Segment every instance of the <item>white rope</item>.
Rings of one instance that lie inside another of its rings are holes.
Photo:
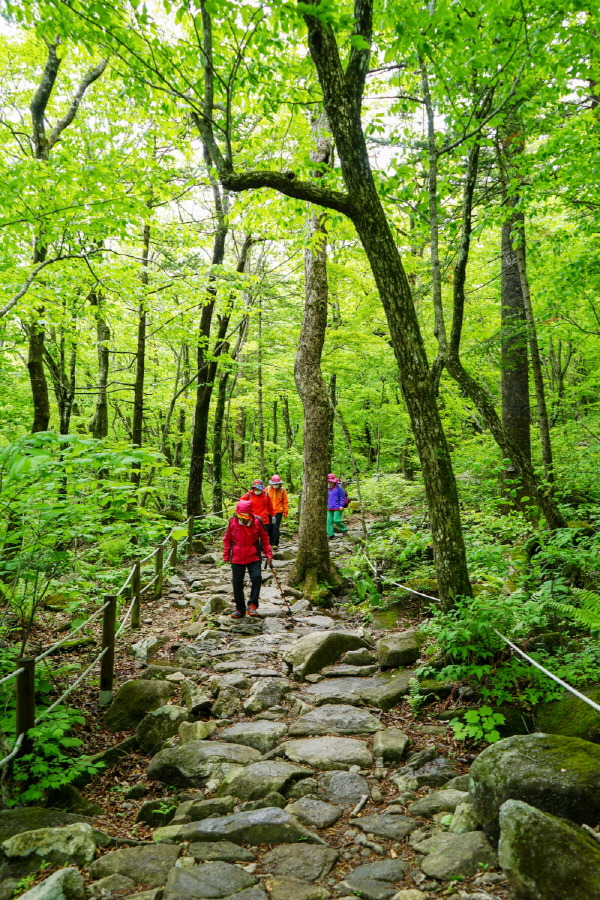
[[[35,719],[35,725],[39,724],[42,718],[47,715],[63,702],[63,701],[85,678],[89,673],[104,656],[107,652],[109,648],[107,646],[94,660],[91,664],[73,684],[50,706],[42,711],[39,716]]]
[[[544,667],[529,656],[496,629],[492,630],[513,650],[535,667],[571,693],[592,707],[600,713],[600,706],[592,700],[574,688]]]
[[[72,639],[73,635],[80,631],[96,618],[101,615],[109,604],[108,600],[103,606],[99,609],[83,623],[68,633],[65,637],[35,658],[35,662],[36,664],[43,660],[66,642]]]
[[[144,593],[146,591],[156,583],[159,578],[159,577],[158,573],[149,583],[142,587],[140,587],[140,594]]]
[[[150,554],[143,558],[143,559],[139,560],[140,566],[145,563],[151,560],[156,554],[156,547]]]
[[[0,685],[7,682],[13,678],[24,672],[24,668],[22,667],[17,670],[13,672],[12,672],[0,680]]]
[[[132,578],[135,571],[135,564],[131,569],[129,574],[126,580],[119,590],[116,596],[119,596],[125,589],[129,584],[130,583]]]
[[[0,761],[0,769],[4,767],[7,763],[15,757],[19,750],[24,738],[24,734],[20,734],[17,739],[10,754],[1,760]]]
[[[137,598],[134,594],[128,609],[118,630],[115,635],[115,640],[119,637],[124,630],[126,626]]]

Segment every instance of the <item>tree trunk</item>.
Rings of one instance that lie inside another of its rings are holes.
[[[277,400],[273,400],[272,404],[273,418],[273,471],[277,472],[277,461],[278,451],[277,447],[278,443],[278,405]]]
[[[524,222],[522,217],[518,217],[513,224],[512,235],[518,238],[518,243],[514,241],[524,308],[534,384],[535,388],[538,422],[543,462],[547,480],[551,483],[554,481],[553,462],[549,422],[545,393],[545,389],[535,321],[532,304],[526,265],[525,240]]]
[[[516,256],[511,241],[512,222],[504,222],[502,230],[501,261],[501,317],[502,331],[501,364],[502,418],[504,426],[527,458],[531,461],[529,384],[527,345],[523,299]]]
[[[329,436],[329,451],[330,459],[333,464],[335,445],[335,412],[337,403],[337,399],[336,395],[337,391],[337,377],[335,372],[330,375],[329,391],[329,395],[331,407],[330,427]]]
[[[262,303],[259,297],[258,314],[258,375],[257,379],[258,383],[258,420],[259,442],[260,476],[264,483],[265,477],[265,441],[264,418],[263,395],[262,362]]]
[[[213,444],[213,482],[212,505],[213,513],[218,514],[224,509],[223,476],[223,459],[224,455],[223,430],[229,373],[227,370],[220,375],[214,417]]]
[[[235,425],[234,439],[233,458],[234,464],[239,465],[244,463],[245,459],[246,418],[246,409],[242,406],[237,409]]]
[[[147,320],[145,291],[144,290],[139,307],[136,358],[136,369],[134,385],[134,394],[132,428],[132,443],[138,447],[142,447],[143,435],[145,362],[146,346],[146,332]],[[142,270],[140,279],[144,287],[148,286],[149,276],[148,270],[149,262],[150,236],[150,225],[146,224],[143,231]],[[141,466],[135,463],[132,478],[135,484],[139,484]]]
[[[331,413],[330,398],[321,370],[321,359],[327,325],[328,303],[327,262],[327,241],[324,215],[314,211],[310,217],[305,253],[305,308],[294,372],[296,386],[304,408],[304,442],[302,499],[298,538],[298,552],[290,577],[290,584],[302,587],[306,593],[315,594],[323,583],[336,587],[342,583],[330,556],[326,529],[327,511],[327,476],[330,466],[329,446]],[[310,157],[322,167],[318,174],[323,175],[325,167],[331,164],[333,149],[329,126],[325,116],[320,116],[314,127],[317,149]]]
[[[287,472],[287,480],[289,489],[292,493],[295,489],[292,474],[292,465],[290,456],[290,452],[293,445],[294,437],[293,431],[291,425],[289,410],[289,404],[287,396],[281,395],[282,413],[286,437],[286,449],[288,457]]]
[[[50,417],[49,391],[44,366],[45,333],[44,326],[36,321],[29,326],[29,342],[27,367],[31,386],[34,415],[31,429],[32,433],[48,430]]]
[[[91,433],[95,439],[104,439],[108,433],[108,416],[107,387],[109,371],[110,355],[108,344],[111,337],[111,331],[102,314],[102,298],[94,292],[90,297],[90,301],[96,308],[96,327],[98,362],[98,393],[95,412],[90,427]]]

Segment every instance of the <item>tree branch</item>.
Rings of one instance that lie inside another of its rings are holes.
[[[351,48],[345,74],[346,87],[353,97],[356,109],[360,110],[365,81],[368,71],[371,50],[372,36],[373,0],[354,0],[354,14],[355,24],[351,39],[355,38],[355,42],[351,44]]]
[[[4,307],[0,308],[0,319],[9,313],[20,299],[28,290],[42,268],[55,263],[69,259],[81,259],[86,260],[91,253],[102,252],[98,249],[85,254],[72,254],[56,257],[43,261],[35,267],[17,293],[6,303]]]
[[[86,91],[104,72],[107,64],[107,59],[103,59],[100,63],[88,72],[83,78],[80,84],[74,94],[69,107],[64,117],[57,122],[52,130],[48,142],[48,150],[51,150],[64,130],[72,123],[76,115],[81,101]]]
[[[40,83],[30,105],[30,110],[32,119],[34,147],[36,158],[43,159],[47,152],[44,120],[46,108],[54,86],[59,69],[60,63],[56,50],[60,42],[58,37],[54,43],[48,43],[48,55]]]
[[[333,209],[350,217],[353,213],[353,206],[348,194],[337,190],[319,186],[309,182],[297,179],[293,172],[281,172],[256,170],[242,173],[231,173],[220,176],[225,189],[235,192],[261,188],[271,188],[287,196],[309,202],[326,208]]]

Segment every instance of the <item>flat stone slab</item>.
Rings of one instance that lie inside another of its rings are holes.
[[[382,814],[361,817],[351,820],[352,826],[360,828],[363,832],[373,834],[388,839],[401,840],[409,834],[419,826],[418,821],[403,815],[387,814]]]
[[[163,895],[163,900],[212,900],[218,898],[227,898],[255,885],[258,881],[254,876],[235,865],[220,861],[216,861],[197,866],[183,868],[175,867],[170,871]]]
[[[257,750],[243,745],[207,740],[189,742],[182,747],[171,748],[161,751],[151,760],[148,770],[148,779],[180,786],[200,786],[210,778],[222,779],[232,772],[259,759],[261,754]]]
[[[0,810],[0,844],[14,835],[43,828],[54,828],[79,822],[90,824],[86,817],[58,810],[40,808],[36,807],[25,807],[6,810]]]
[[[291,723],[289,730],[290,736],[301,735],[361,734],[368,734],[376,732],[383,728],[379,720],[374,716],[366,711],[347,704],[333,705],[320,706]]]
[[[318,881],[327,876],[335,864],[338,858],[338,852],[330,847],[310,847],[293,845],[293,847],[279,846],[265,854],[261,862],[262,869],[272,875],[293,878],[305,882],[313,882]]]
[[[300,881],[296,879],[282,877],[266,878],[265,884],[272,900],[329,900],[330,894],[328,890],[321,886]]]
[[[270,751],[287,732],[287,726],[280,723],[263,720],[238,723],[219,733],[219,738],[226,742],[245,745],[253,748],[264,754]]]
[[[255,859],[255,855],[249,850],[229,841],[220,841],[216,842],[201,842],[190,844],[188,850],[188,855],[193,857],[197,862],[218,861],[231,862],[251,862]]]
[[[254,668],[252,662],[247,661],[233,661],[217,663],[213,668],[215,672],[224,672],[241,671],[253,677],[276,677],[280,674],[277,670],[264,667],[258,667]]]
[[[293,782],[311,775],[312,770],[293,765],[281,760],[270,760],[254,763],[226,778],[221,785],[218,792],[218,796],[232,795],[246,801],[261,799],[271,792],[283,792]]]
[[[170,845],[125,848],[109,853],[92,862],[89,867],[90,877],[95,880],[114,874],[123,875],[131,879],[137,884],[146,884],[152,887],[159,887],[166,883],[169,871],[174,866],[182,847]]]
[[[332,826],[342,815],[344,811],[341,807],[330,804],[326,802],[306,797],[298,800],[286,807],[285,809],[305,824],[320,829]]]
[[[84,878],[76,868],[65,868],[56,872],[26,892],[19,895],[20,900],[56,900],[67,900],[84,900],[86,894]],[[6,881],[2,887],[8,887]]]
[[[338,664],[340,665],[327,666],[321,670],[321,674],[329,678],[336,677],[352,677],[352,676],[365,678],[373,675],[379,671],[379,666],[375,665],[361,666],[346,664]]]
[[[59,827],[43,828],[15,835],[2,842],[0,855],[21,866],[27,871],[36,871],[46,862],[54,866],[74,864],[84,867],[93,860],[96,849],[93,830],[90,824],[82,823],[74,823]]]
[[[370,678],[342,678],[326,679],[306,689],[305,694],[309,703],[318,706],[326,704],[345,703],[357,706],[366,705],[371,705],[384,710],[390,709],[402,700],[409,688],[409,683],[412,673],[408,671],[392,674],[383,673]]]
[[[286,742],[283,746],[287,757],[294,762],[304,763],[318,769],[331,770],[336,770],[357,765],[361,768],[370,768],[373,763],[373,758],[365,743],[356,739],[328,736],[322,737],[300,739]]]
[[[369,784],[363,776],[343,771],[333,771],[324,776],[321,783],[328,797],[334,804],[349,805],[354,805],[360,800],[362,796],[370,793]]]
[[[427,854],[421,866],[427,876],[441,880],[450,880],[460,876],[469,877],[473,875],[483,866],[497,866],[497,856],[487,838],[483,832],[477,831],[463,834],[452,834],[448,833],[438,834],[422,842],[415,844],[414,849],[418,852]]]
[[[325,843],[317,835],[307,829],[293,816],[284,810],[274,807],[237,813],[227,816],[214,818],[178,826],[166,826],[155,831],[153,837],[156,842],[166,839],[177,842],[185,841],[194,842],[206,841],[213,842],[222,839],[242,844],[257,845],[275,843],[288,843],[303,842],[317,844]]]

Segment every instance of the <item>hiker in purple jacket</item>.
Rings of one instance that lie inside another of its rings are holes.
[[[334,536],[336,527],[340,533],[345,534],[347,529],[342,520],[343,510],[348,504],[348,500],[346,492],[341,483],[332,472],[327,477],[328,486],[327,536],[330,541]]]

